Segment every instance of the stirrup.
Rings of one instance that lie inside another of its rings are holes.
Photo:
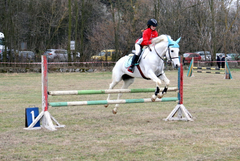
[[[129,66],[127,70],[132,73],[134,72],[134,68],[133,67],[135,66],[130,65],[132,66]]]

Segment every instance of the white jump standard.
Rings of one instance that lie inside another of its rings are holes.
[[[29,130],[40,129],[41,127],[40,128],[36,128],[34,127],[39,120],[42,121],[42,125],[41,126],[49,130],[53,131],[60,127],[65,127],[65,125],[62,125],[58,123],[56,119],[52,116],[51,115],[48,111],[48,83],[47,70],[48,72],[47,64],[47,60],[46,56],[42,56],[41,70],[42,74],[42,111],[32,123],[26,128],[23,129]],[[55,126],[52,121],[52,119],[56,124]]]

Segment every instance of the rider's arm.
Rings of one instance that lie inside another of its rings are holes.
[[[149,30],[145,30],[143,33],[143,40],[141,44],[142,46],[146,46],[151,44],[151,40],[150,39],[151,33],[149,33]]]

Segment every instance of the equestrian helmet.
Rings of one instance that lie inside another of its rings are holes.
[[[147,23],[148,26],[152,26],[156,27],[157,25],[157,20],[155,19],[150,19]]]

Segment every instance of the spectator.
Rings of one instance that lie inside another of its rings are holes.
[[[222,62],[222,68],[225,68],[225,56],[223,56],[221,60]]]
[[[220,67],[221,62],[220,64],[220,58],[221,57],[217,56],[217,63],[219,69]]]

